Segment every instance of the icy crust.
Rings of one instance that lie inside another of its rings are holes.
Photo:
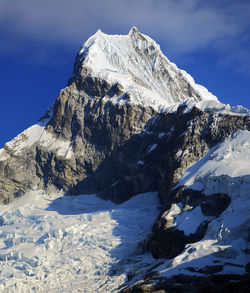
[[[17,156],[21,154],[24,149],[30,147],[36,143],[40,146],[45,147],[49,150],[54,151],[59,156],[69,159],[73,156],[73,152],[70,145],[70,141],[62,140],[63,139],[58,139],[46,130],[46,126],[52,115],[52,107],[47,112],[48,116],[44,119],[39,121],[38,123],[31,126],[21,133],[16,137],[10,141],[6,143],[2,149],[0,149],[0,161],[6,160],[12,155]]]
[[[34,190],[8,206],[0,206],[0,292],[112,292],[117,292],[119,287],[126,281],[126,273],[132,270],[136,259],[136,264],[140,267],[143,258],[140,253],[142,242],[150,231],[159,211],[158,209],[159,203],[156,193],[140,194],[121,205],[117,205],[109,201],[102,200],[94,195],[85,195],[74,197],[55,195],[50,195]]]
[[[201,85],[196,84],[192,77],[183,70],[178,69],[176,65],[168,60],[161,51],[159,45],[149,37],[140,33],[134,26],[130,31],[128,35],[108,35],[98,30],[96,34],[89,38],[80,50],[79,55],[79,61],[83,72],[87,72],[89,76],[95,77],[113,84],[120,84],[123,88],[124,92],[128,93],[130,97],[130,103],[153,107],[156,111],[167,111],[171,112],[172,108],[170,106],[183,103],[188,98],[190,98],[197,102],[204,100],[212,100],[217,101],[217,98]],[[183,85],[188,83],[193,90],[193,96],[188,97],[182,90]],[[116,96],[109,100],[114,103],[123,103],[124,101]],[[173,96],[173,88],[180,93]],[[163,77],[167,74],[168,76],[167,80]]]
[[[231,106],[228,104],[224,104],[217,101],[214,101],[209,100],[205,101],[201,101],[195,104],[196,107],[204,111],[211,112],[218,112],[222,114],[239,115],[250,115],[250,111],[248,109],[244,107],[239,105],[235,106]]]

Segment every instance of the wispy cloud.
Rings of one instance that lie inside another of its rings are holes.
[[[32,52],[38,52],[42,55],[43,48],[56,45],[61,45],[70,48],[78,47],[92,34],[99,28],[108,33],[127,33],[131,25],[136,25],[142,31],[161,41],[171,54],[183,55],[207,48],[218,51],[221,55],[226,55],[226,59],[234,59],[240,61],[243,55],[250,60],[247,43],[243,38],[250,27],[250,2],[242,0],[237,1],[223,0],[219,1],[179,0],[73,0],[45,0],[41,1],[35,0],[0,0],[0,33],[2,37],[0,54],[13,54],[18,50],[26,50],[30,43],[37,48]]]

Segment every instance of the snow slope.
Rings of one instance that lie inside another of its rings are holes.
[[[242,130],[235,133],[232,137],[228,137],[225,141],[217,145],[210,150],[206,156],[186,169],[179,181],[178,186],[183,185],[190,187],[188,188],[203,190],[207,194],[219,192],[224,192],[230,195],[234,195],[235,192],[239,192],[245,185],[250,183],[250,132],[246,130]],[[229,182],[235,182],[236,187]]]
[[[3,161],[7,159],[12,155],[16,156],[23,153],[21,152],[26,148],[28,148],[37,143],[41,146],[46,147],[48,150],[55,151],[56,154],[65,158],[68,159],[72,158],[73,154],[72,147],[71,149],[70,141],[66,140],[59,139],[46,130],[46,126],[52,115],[53,107],[50,107],[46,114],[48,114],[46,118],[33,125],[25,130],[16,137],[10,141],[6,143],[2,149],[0,149],[0,161]]]
[[[152,225],[158,214],[158,199],[155,193],[140,194],[121,205],[117,205],[109,201],[104,201],[93,195],[85,195],[74,197],[69,197],[57,195],[49,195],[39,191],[32,191],[8,206],[0,206],[0,292],[115,292],[126,280],[126,274],[133,269],[134,257],[137,261],[137,266],[141,264],[140,255],[141,251],[140,244],[151,230]]]

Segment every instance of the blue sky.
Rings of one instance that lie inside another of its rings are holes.
[[[168,58],[193,76],[197,82],[205,86],[223,102],[233,105],[240,104],[250,109],[249,91],[250,87],[250,0],[212,0],[208,1],[198,0],[73,0],[0,0],[0,73],[1,95],[0,120],[0,146],[37,121],[43,114],[49,106],[53,104],[61,88],[64,88],[72,72],[75,55],[80,46],[93,34],[100,28],[105,33],[127,34],[130,28],[135,25],[142,32],[154,38]]]

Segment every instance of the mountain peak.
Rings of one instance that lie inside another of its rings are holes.
[[[176,65],[168,60],[168,59],[162,52],[159,45],[151,38],[139,32],[137,28],[133,26],[127,35],[109,35],[104,33],[99,30],[85,42],[78,54],[75,67],[74,78],[83,78],[88,77],[100,80],[104,80],[110,84],[119,84],[124,90],[123,94],[127,93],[130,98],[128,102],[139,105],[152,107],[157,111],[169,111],[188,100],[191,104],[206,100],[212,100],[217,101],[216,97],[210,93],[203,87],[195,83],[192,77],[182,70],[178,69]],[[113,96],[111,102],[116,103],[125,102],[118,96]]]
[[[6,207],[0,207],[0,255],[1,265],[0,287],[10,292],[57,290],[95,292],[143,292],[146,287],[151,291],[164,291],[169,283],[173,293],[195,288],[198,293],[209,287],[211,293],[226,288],[231,292],[243,292],[249,282],[249,246],[250,164],[250,118],[242,115],[218,115],[212,110],[220,104],[215,97],[204,88],[196,84],[190,75],[179,69],[164,56],[159,47],[151,38],[132,29],[128,35],[107,35],[99,30],[84,44],[77,57],[74,74],[66,88],[61,90],[53,106],[38,123],[30,127],[0,149],[0,203],[16,202]],[[187,114],[187,110],[194,101],[202,109],[209,104],[210,112],[194,109]],[[148,248],[145,255],[139,248],[143,242]],[[63,194],[84,195],[79,197],[62,197]],[[135,197],[122,205],[113,205],[127,201],[130,197]],[[125,288],[134,282],[136,287]],[[107,200],[97,199],[96,194]],[[171,112],[158,114],[162,110]],[[16,199],[22,195],[24,199]],[[120,275],[113,273],[118,270]]]
[[[140,34],[140,33],[136,26],[133,26],[130,30],[128,34],[129,35],[131,35]]]
[[[95,34],[96,35],[100,35],[104,34],[101,29],[100,30],[99,28]]]

